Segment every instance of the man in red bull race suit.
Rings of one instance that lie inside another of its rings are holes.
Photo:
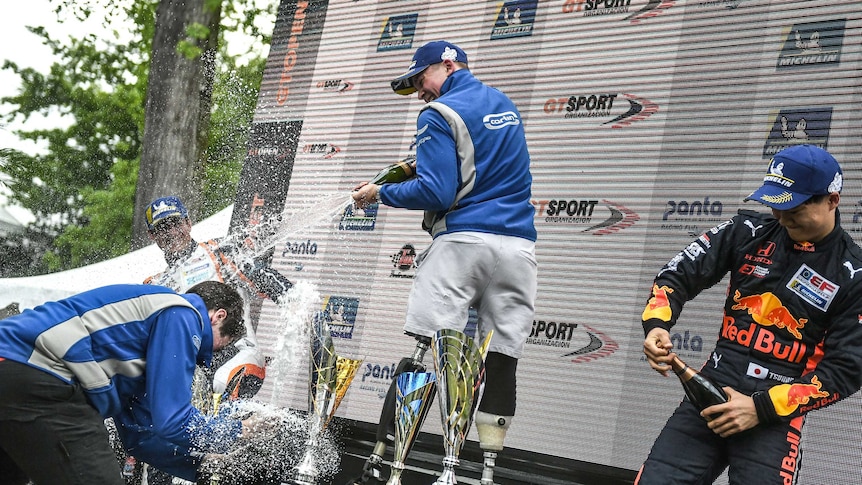
[[[213,406],[209,401],[213,394],[221,395],[223,400],[253,397],[261,387],[265,376],[266,360],[258,346],[251,316],[250,303],[254,298],[266,297],[275,302],[292,287],[292,283],[277,271],[244,252],[243,241],[231,241],[227,238],[198,243],[191,236],[192,225],[187,209],[177,196],[167,196],[153,200],[145,211],[149,238],[162,249],[168,266],[164,271],[146,279],[144,283],[165,286],[181,292],[200,281],[220,281],[231,285],[242,295],[245,302],[245,316],[246,334],[214,354],[211,367],[199,368],[195,383],[195,404],[207,412]],[[159,473],[150,471],[149,485],[159,485]]]
[[[797,145],[778,152],[771,161],[762,186],[746,198],[771,207],[772,216],[745,211],[701,235],[662,268],[655,279],[652,294],[643,313],[644,352],[651,367],[666,376],[672,348],[669,331],[676,322],[685,303],[729,274],[729,285],[718,340],[710,359],[700,371],[723,387],[730,401],[704,409],[701,414],[686,398],[668,420],[641,469],[635,484],[710,484],[727,468],[730,484],[794,484],[801,460],[799,444],[805,415],[854,394],[862,381],[862,250],[840,226],[838,207],[843,174],[838,163],[827,151],[811,145]]]

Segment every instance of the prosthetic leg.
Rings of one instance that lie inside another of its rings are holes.
[[[485,388],[474,420],[480,443],[480,447],[483,451],[483,470],[480,485],[494,485],[493,477],[497,453],[502,450],[506,434],[514,415],[516,399],[516,375],[517,359],[495,352],[489,352],[485,360]]]
[[[394,374],[383,405],[377,431],[375,447],[364,464],[362,475],[349,481],[346,485],[357,485],[382,484],[386,482],[382,472],[382,462],[388,443],[394,441],[395,429],[395,423],[397,376],[405,372],[424,372],[426,368],[422,361],[431,343],[431,338],[417,335],[410,333],[417,341],[412,357],[403,358],[399,363]]]

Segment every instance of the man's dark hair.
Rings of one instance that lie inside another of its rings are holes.
[[[803,203],[803,205],[806,204],[814,204],[819,203],[828,198],[830,194],[817,194],[819,195],[814,195]]]
[[[224,283],[216,281],[204,281],[190,288],[186,293],[193,293],[200,296],[208,310],[224,309],[227,313],[226,317],[220,328],[223,335],[228,337],[235,338],[241,337],[245,335],[246,329],[243,321],[244,307],[242,298],[236,290]]]

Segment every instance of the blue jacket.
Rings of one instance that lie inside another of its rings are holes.
[[[194,481],[202,454],[211,442],[233,442],[242,429],[239,421],[205,417],[191,405],[191,383],[196,362],[207,366],[212,356],[213,334],[207,310],[201,298],[194,294],[178,294],[165,287],[146,285],[114,285],[87,291],[59,301],[49,302],[15,316],[0,321],[0,357],[26,364],[48,373],[69,384],[81,386],[92,406],[104,417],[112,417],[128,452],[166,472]]]
[[[441,87],[441,96],[424,107],[417,118],[416,151],[417,164],[415,177],[403,183],[382,185],[379,199],[388,206],[426,210],[424,226],[433,236],[453,232],[474,231],[521,237],[535,242],[537,234],[534,225],[535,207],[530,203],[532,178],[529,169],[530,161],[521,116],[512,101],[503,93],[482,83],[464,68],[451,74]]]

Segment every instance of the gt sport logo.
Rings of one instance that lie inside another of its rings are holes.
[[[627,127],[636,122],[644,120],[659,111],[659,106],[648,99],[630,94],[622,93],[594,93],[574,95],[566,97],[551,98],[546,101],[543,107],[544,112],[551,115],[562,115],[562,119],[588,121],[612,128],[622,128]]]
[[[508,0],[501,4],[497,12],[495,23],[490,36],[491,40],[528,36],[532,35],[538,0]]]
[[[806,108],[786,109],[770,113],[770,130],[765,143],[762,155],[762,159],[770,159],[778,152],[789,147],[801,144],[810,144],[826,150],[831,123],[832,107],[818,107],[816,108]]]
[[[575,13],[580,14],[584,17],[615,15],[623,16],[623,20],[627,21],[633,25],[660,15],[676,4],[676,0],[565,0],[562,7],[562,13]]]
[[[321,154],[324,159],[330,159],[340,152],[341,150],[339,147],[332,144],[326,143],[311,143],[303,146],[303,153],[314,154]]]
[[[409,14],[387,17],[383,21],[381,27],[381,31],[377,47],[377,51],[379,52],[411,48],[418,18],[418,13]]]
[[[547,223],[575,225],[580,227],[585,226],[580,232],[601,235],[611,234],[632,226],[640,219],[638,214],[622,205],[608,200],[588,199],[553,199],[549,200],[532,200],[531,203],[537,208],[536,218]]]
[[[784,41],[777,62],[777,70],[805,67],[839,65],[845,29],[845,19],[839,19],[830,21],[795,24],[784,29]]]
[[[572,363],[585,363],[609,356],[619,349],[619,345],[612,339],[602,332],[587,325],[581,325],[573,323],[539,320],[534,320],[532,330],[526,342],[529,345],[566,349],[567,351],[559,356],[563,358],[570,358]]]
[[[319,81],[315,86],[325,92],[332,92],[343,93],[352,90],[354,83],[341,79],[335,79],[333,80]]]

